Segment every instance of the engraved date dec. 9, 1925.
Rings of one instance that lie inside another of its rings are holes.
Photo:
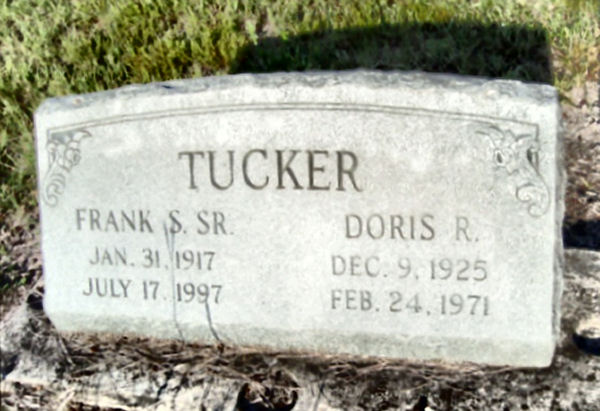
[[[489,275],[488,261],[480,258],[451,258],[447,257],[424,259],[399,255],[395,257],[386,257],[376,254],[356,254],[331,255],[331,271],[332,275],[339,278],[353,277],[401,279],[407,279],[437,281],[480,282],[488,281]]]

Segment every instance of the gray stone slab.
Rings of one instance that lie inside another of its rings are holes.
[[[551,363],[558,331],[561,272],[562,169],[557,94],[551,86],[453,76],[355,71],[343,72],[228,76],[127,87],[106,92],[49,99],[35,113],[45,290],[44,310],[59,330],[142,334],[159,337],[317,352],[541,367]]]

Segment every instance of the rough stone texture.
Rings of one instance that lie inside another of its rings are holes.
[[[561,332],[556,355],[551,366],[545,369],[521,369],[506,367],[487,367],[468,364],[458,365],[327,356],[302,355],[286,352],[267,352],[215,345],[211,346],[138,338],[94,336],[77,334],[58,334],[41,310],[41,287],[3,321],[0,330],[0,348],[2,352],[2,381],[0,385],[3,406],[9,409],[18,407],[66,410],[78,409],[101,410],[124,409],[172,410],[176,409],[303,410],[459,409],[600,410],[600,359],[577,350],[572,341],[573,330],[582,317],[600,314],[600,252],[570,249],[565,254],[565,290],[562,300]]]
[[[47,100],[36,113],[46,312],[59,330],[142,334],[157,337],[322,352],[534,366],[548,366],[553,354],[558,323],[562,249],[559,233],[563,216],[557,94],[551,86],[414,73],[350,72],[235,76],[129,87],[115,91]],[[234,155],[234,184],[228,189],[227,155]],[[214,181],[211,187],[206,157],[216,157]],[[246,159],[252,167],[243,175]],[[265,151],[243,156],[255,148]],[[281,167],[291,164],[292,174]]]

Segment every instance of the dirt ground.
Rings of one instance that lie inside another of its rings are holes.
[[[588,82],[585,87],[573,89],[568,95],[569,101],[562,104],[564,127],[565,155],[567,175],[566,200],[566,211],[564,229],[564,235],[565,247],[573,247],[600,250],[600,88],[599,83]]]
[[[592,301],[590,310],[600,310],[598,292],[600,281],[600,151],[600,87],[591,81],[583,87],[572,90],[562,104],[567,177],[564,234],[565,247],[592,250],[568,253],[563,326],[563,334],[555,362],[550,369],[538,371],[372,360],[258,351],[129,337],[58,335],[43,313],[41,266],[38,225],[24,210],[6,218],[0,231],[0,272],[7,273],[0,287],[11,289],[0,294],[0,315],[4,336],[12,335],[10,342],[2,341],[4,349],[0,362],[2,409],[82,409],[86,410],[137,409],[188,409],[184,404],[200,409],[282,410],[291,409],[466,409],[485,407],[500,409],[600,409],[600,359],[582,354],[572,344],[570,334],[578,318],[581,301]],[[7,334],[7,330],[20,330],[21,335]]]

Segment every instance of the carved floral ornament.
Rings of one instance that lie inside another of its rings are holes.
[[[549,191],[539,172],[539,140],[535,134],[527,134],[515,135],[510,129],[502,129],[494,125],[488,124],[484,126],[476,126],[475,133],[483,136],[489,140],[493,147],[493,160],[496,166],[505,170],[514,186],[516,198],[526,206],[529,214],[534,217],[539,217],[545,214],[549,208],[550,200]]]
[[[550,198],[549,191],[539,172],[538,158],[539,152],[539,141],[535,133],[516,135],[509,129],[504,129],[490,123],[476,123],[474,133],[487,139],[493,147],[493,162],[499,168],[504,169],[508,176],[514,193],[517,200],[524,204],[529,215],[533,217],[539,217],[545,214],[549,208]],[[49,162],[49,166],[43,182],[42,200],[51,207],[57,206],[59,198],[64,192],[67,177],[73,168],[80,163],[81,155],[81,141],[92,136],[86,129],[75,129],[50,134],[46,147]]]
[[[50,206],[56,206],[59,198],[63,193],[65,188],[67,176],[76,165],[80,163],[81,155],[80,142],[85,138],[92,136],[87,130],[80,129],[61,132],[57,132],[50,135],[46,147],[49,165],[43,185],[42,199]]]

